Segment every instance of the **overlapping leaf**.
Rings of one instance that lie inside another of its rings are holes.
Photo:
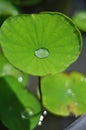
[[[13,77],[9,76],[4,76],[6,77],[0,77],[0,119],[4,124],[5,125],[6,125],[8,129],[9,127],[9,130],[32,130],[37,124],[39,120],[41,112],[41,108],[40,104],[34,96],[29,92],[23,88],[21,84],[19,84],[17,80]]]
[[[73,19],[80,30],[81,28],[82,31],[86,31],[86,11],[83,11],[75,13],[75,16],[74,14]]]
[[[11,4],[11,2],[5,0],[1,0],[0,3],[0,26],[6,18],[10,16],[18,15],[19,13],[18,9]]]
[[[0,77],[8,75],[16,77],[18,81],[22,83],[24,86],[27,85],[29,77],[28,74],[24,73],[20,71],[10,64],[6,58],[5,58],[3,54],[0,54]]]

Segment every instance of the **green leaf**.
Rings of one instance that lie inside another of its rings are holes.
[[[6,15],[18,15],[18,10],[14,7],[16,6],[13,6],[8,0],[8,2],[4,0],[5,1],[0,1],[0,15],[3,15],[1,14]]]
[[[19,13],[20,12],[16,9],[17,8],[13,6],[9,1],[1,0],[0,3],[0,26],[6,18],[10,16],[18,15]]]
[[[24,1],[20,0],[14,0],[16,1],[12,0],[11,0],[14,4],[19,5],[25,6],[29,6],[37,4],[43,0],[22,0]]]
[[[37,124],[39,120],[41,112],[41,107],[39,103],[35,97],[29,92],[23,88],[21,84],[19,84],[17,80],[14,77],[8,76],[4,77],[1,77],[0,80],[0,119],[4,124],[5,125],[11,130],[32,130]]]
[[[79,73],[71,72],[73,73],[67,74],[69,75],[65,74],[58,74],[50,76],[48,76],[42,79],[42,86],[43,102],[44,106],[51,112],[58,115],[67,116],[72,113],[77,114],[75,115],[80,115],[85,112],[86,112],[86,77],[83,75]]]
[[[73,19],[80,30],[81,28],[82,31],[86,31],[86,11],[83,11],[75,13],[75,16],[74,14]]]
[[[0,77],[4,76],[9,75],[16,77],[18,81],[24,85],[24,87],[27,83],[29,78],[28,74],[24,73],[20,71],[10,64],[6,58],[5,58],[3,54],[0,54]]]
[[[0,31],[0,39],[1,45],[5,55],[12,64],[23,71],[34,75],[40,75],[40,76],[52,73],[52,74],[63,71],[64,70],[72,63],[77,59],[81,50],[81,37],[80,33],[76,27],[71,20],[66,16],[60,13],[45,12],[45,13],[27,15],[23,15],[11,17],[6,20],[3,24]]]

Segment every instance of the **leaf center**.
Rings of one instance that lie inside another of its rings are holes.
[[[35,51],[35,56],[39,58],[45,58],[49,56],[49,50],[45,48],[40,48]]]

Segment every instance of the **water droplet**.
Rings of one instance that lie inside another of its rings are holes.
[[[44,117],[45,116],[41,115],[39,120],[38,125],[41,126],[43,121]]]
[[[72,89],[67,89],[67,94],[73,96],[74,98],[75,94],[76,93],[73,93]]]
[[[19,76],[21,77],[18,77],[18,81],[21,82],[23,81],[23,77]]]
[[[39,58],[45,58],[49,56],[49,52],[48,49],[44,48],[40,48],[35,51],[35,56]]]
[[[27,108],[21,112],[21,117],[24,119],[28,119],[34,115],[33,110],[32,109],[28,107],[29,108]]]
[[[42,121],[39,121],[38,124],[40,127],[42,125]]]
[[[47,111],[46,110],[44,111],[43,112],[44,117],[46,114],[47,116]]]
[[[44,117],[42,114],[40,117],[40,121],[43,121]]]
[[[72,94],[72,90],[70,89],[68,89],[67,92],[68,94]]]

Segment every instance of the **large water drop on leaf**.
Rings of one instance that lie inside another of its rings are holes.
[[[45,58],[49,56],[49,51],[45,48],[40,48],[36,50],[35,53],[36,57],[41,58]]]
[[[26,109],[21,112],[21,117],[24,119],[28,119],[34,115],[34,113],[32,109],[28,107]]]

